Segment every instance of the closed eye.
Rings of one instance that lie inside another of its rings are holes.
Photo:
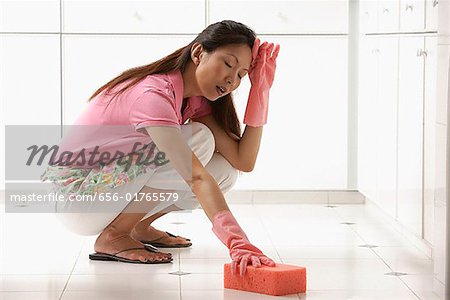
[[[232,66],[227,63],[224,63],[230,68],[232,68]],[[242,79],[242,77],[238,74],[239,79]]]

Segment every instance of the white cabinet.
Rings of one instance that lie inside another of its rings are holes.
[[[359,164],[358,172],[359,176],[359,190],[367,197],[381,207],[394,218],[396,217],[396,205],[397,137],[397,88],[398,37],[391,36],[382,38],[374,36],[364,38],[362,42],[360,61],[360,84],[358,124]]]
[[[424,49],[424,37],[413,37],[400,37],[399,50],[399,82],[398,147],[398,195],[397,199],[398,211],[398,218],[401,223],[418,236],[422,236],[422,208],[423,148],[423,83],[424,61],[423,51]]]
[[[378,64],[379,54],[378,39],[375,37],[365,37],[361,42],[361,47],[359,65],[360,63],[360,78],[358,114],[358,187],[359,191],[372,201],[376,201],[376,168],[377,164],[376,143],[376,113],[375,115],[378,87]]]
[[[360,75],[358,117],[358,190],[417,236],[425,239],[430,242],[433,236],[434,193],[435,171],[435,139],[434,128],[436,121],[436,101],[437,37],[420,35],[402,36],[386,35],[366,36],[361,39],[360,56]]]
[[[399,1],[385,0],[383,1],[378,1],[378,7],[377,5],[378,15],[378,32],[397,32],[399,28]]]
[[[167,1],[158,0],[140,1],[98,1],[61,0],[62,4],[63,23],[63,33],[161,33],[184,34],[196,34],[200,32],[204,29],[205,21],[205,1],[201,0]]]
[[[60,0],[36,0],[32,1],[14,0],[0,0],[0,32],[41,32],[52,33],[59,32],[60,28]]]
[[[438,9],[439,5],[438,4],[438,0],[426,0],[425,7],[426,5],[426,13],[425,20],[426,18],[425,26],[425,30],[428,31],[437,31],[438,15]]]
[[[241,1],[219,0],[209,0],[209,22],[214,23],[226,19],[232,19],[247,24],[259,34],[285,34],[308,33],[348,33],[348,0],[319,0],[283,1],[259,1],[251,0]]]
[[[436,161],[436,113],[437,95],[436,91],[437,83],[437,37],[425,37],[425,54],[424,93],[424,207],[424,238],[434,245],[433,237],[434,219],[434,208]]]
[[[368,33],[373,33],[378,31],[378,4],[376,0],[362,0],[360,3],[360,22],[361,32]]]
[[[425,20],[425,1],[423,0],[417,1],[419,0],[400,0],[400,32],[420,32],[424,30],[425,26],[424,24]]]
[[[360,5],[360,31],[367,34],[376,33],[391,33],[404,32],[408,33],[415,32],[436,32],[438,20],[438,0],[361,0]]]
[[[398,37],[392,36],[378,38],[379,59],[378,60],[379,67],[378,78],[378,88],[376,106],[376,129],[377,178],[376,201],[388,214],[395,218],[396,216],[396,196],[397,188],[396,184],[397,158],[397,91],[398,87],[397,80],[398,48]]]

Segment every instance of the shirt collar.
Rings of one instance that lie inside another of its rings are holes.
[[[172,82],[174,88],[176,103],[178,108],[181,108],[183,98],[184,88],[183,80],[182,75],[180,70],[176,70],[167,74],[167,75],[170,79]]]

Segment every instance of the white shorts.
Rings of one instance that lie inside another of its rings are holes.
[[[189,186],[170,163],[161,166],[157,167],[152,171],[141,175],[137,177],[131,182],[112,189],[109,193],[122,196],[123,201],[108,202],[107,213],[104,208],[98,208],[98,201],[90,203],[77,203],[65,202],[57,206],[57,210],[56,217],[70,230],[81,235],[94,235],[98,234],[121,213],[130,202],[125,199],[124,194],[133,195],[141,190],[145,186],[179,194],[177,202],[169,201],[159,201],[153,209],[150,210],[144,218],[159,212],[173,204],[182,210],[190,210],[200,208],[200,205]],[[215,179],[224,194],[230,190],[236,182],[239,172],[219,153],[215,151],[215,142],[214,137],[210,129],[204,124],[197,122],[191,122],[181,126],[181,132],[187,143],[207,170]]]

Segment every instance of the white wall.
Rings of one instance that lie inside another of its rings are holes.
[[[0,1],[0,35],[1,47],[0,96],[6,107],[6,118],[1,120],[8,124],[71,124],[85,105],[87,99],[96,89],[126,69],[154,61],[188,43],[209,24],[225,19],[231,19],[242,22],[253,28],[261,38],[282,45],[278,60],[276,79],[271,92],[268,122],[264,129],[262,144],[255,170],[242,176],[234,189],[346,190],[347,186],[347,64],[348,4],[346,0],[321,1],[128,1],[21,1]],[[250,86],[247,78],[235,94],[237,109],[242,119]],[[4,178],[1,177],[0,188],[4,188]],[[5,169],[2,159],[0,169]]]

